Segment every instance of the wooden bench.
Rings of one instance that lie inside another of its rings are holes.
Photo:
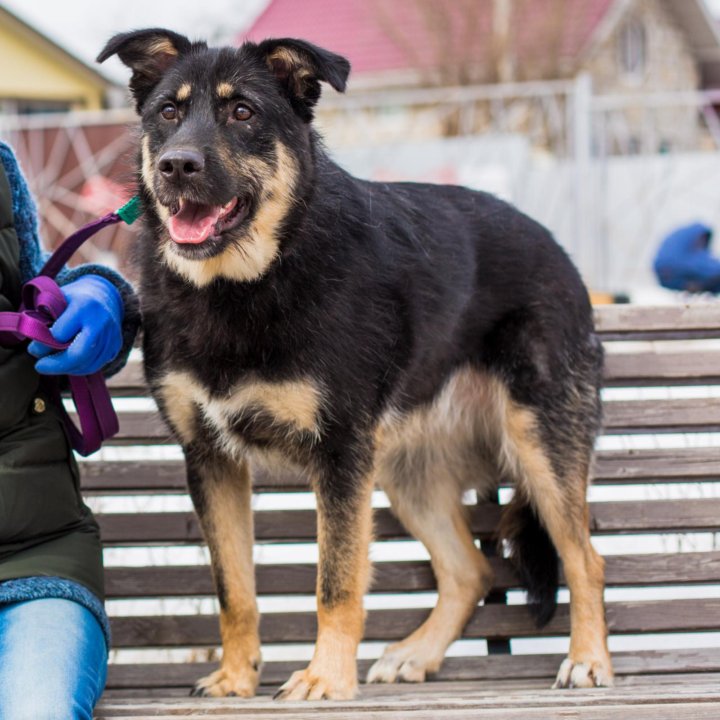
[[[83,463],[83,489],[97,512],[108,554],[107,585],[115,651],[98,717],[273,716],[288,718],[334,717],[493,718],[618,718],[632,709],[633,718],[720,718],[720,635],[677,635],[720,632],[720,445],[713,447],[708,433],[720,432],[720,304],[661,308],[607,307],[596,310],[597,326],[607,348],[604,434],[594,469],[591,531],[606,554],[607,610],[617,682],[613,690],[549,691],[569,633],[567,605],[562,603],[550,625],[538,631],[518,598],[516,578],[504,558],[492,556],[498,585],[467,625],[463,637],[434,680],[419,686],[362,686],[358,702],[291,705],[272,703],[268,692],[306,662],[283,659],[300,645],[307,654],[316,634],[313,609],[315,518],[306,490],[295,477],[257,477],[256,537],[263,558],[257,565],[258,594],[266,611],[260,624],[265,656],[260,697],[255,701],[190,699],[187,695],[194,680],[210,671],[219,636],[211,575],[200,549],[201,533],[184,491],[183,464],[156,412],[149,409],[140,364],[134,360],[112,384],[113,396],[141,409],[121,410],[121,432],[112,445],[104,454],[119,457]],[[384,644],[403,637],[419,625],[428,612],[435,582],[428,562],[408,556],[407,534],[385,506],[376,510],[375,580],[368,601],[366,643],[359,662],[361,678]],[[491,548],[501,506],[487,501],[472,507],[472,525],[484,548]],[[549,637],[553,653],[522,654],[524,642]],[[141,459],[139,452],[151,452],[156,459]]]

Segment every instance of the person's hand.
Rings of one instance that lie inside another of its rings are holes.
[[[68,302],[66,308],[51,327],[50,332],[58,342],[72,342],[65,350],[58,351],[35,340],[28,347],[28,352],[39,359],[35,366],[39,373],[51,375],[63,374],[76,375],[88,375],[99,370],[116,357],[122,346],[123,303],[119,292],[111,282],[97,275],[87,275],[61,288]]]

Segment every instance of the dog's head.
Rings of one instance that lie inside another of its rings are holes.
[[[321,80],[343,92],[349,72],[348,60],[301,40],[285,39],[243,44],[240,48],[208,48],[205,43],[192,43],[185,37],[164,29],[148,29],[114,36],[97,58],[100,63],[115,54],[132,70],[130,87],[141,121],[141,187],[156,226],[161,255],[169,265],[196,285],[203,286],[220,276],[244,282],[263,276],[280,251],[279,231],[297,199],[303,175],[308,173],[312,160],[310,122],[320,94]]]

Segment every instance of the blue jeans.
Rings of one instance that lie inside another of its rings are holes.
[[[63,599],[40,599],[0,606],[0,720],[92,720],[93,709],[104,689],[107,667],[107,647],[101,627],[93,614],[78,603]]]

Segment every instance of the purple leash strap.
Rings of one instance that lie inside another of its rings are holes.
[[[38,276],[23,285],[21,293],[21,305],[18,312],[0,312],[0,345],[12,346],[28,340],[36,340],[58,350],[66,349],[71,344],[56,342],[49,329],[68,305],[65,297],[54,279],[70,258],[82,244],[101,229],[125,220],[129,225],[139,214],[137,198],[116,212],[112,212],[80,228],[65,240],[44,265]],[[45,384],[50,390],[67,428],[73,448],[82,455],[86,456],[98,450],[104,440],[118,433],[119,425],[103,375],[101,371],[85,376],[68,376],[71,394],[80,423],[80,430],[76,427],[63,405],[58,382],[46,377]]]

